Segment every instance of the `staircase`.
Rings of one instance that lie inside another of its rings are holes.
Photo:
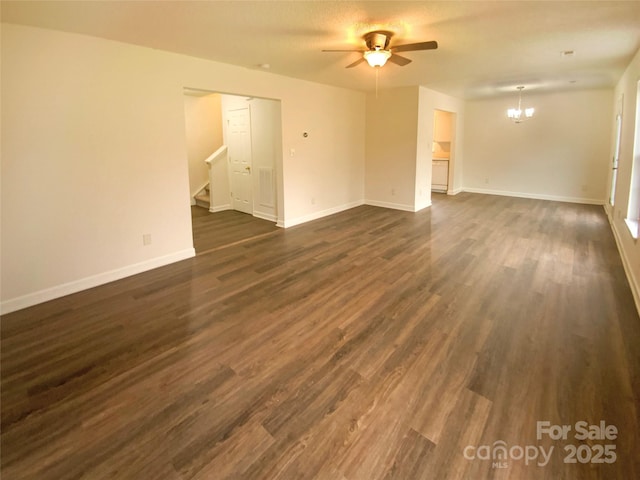
[[[210,205],[210,196],[209,183],[204,188],[199,191],[194,197],[196,206],[208,209],[209,211]]]
[[[208,169],[209,182],[200,189],[194,196],[195,205],[211,211],[210,192],[210,186],[215,185],[213,177],[213,172],[212,167],[215,162],[228,162],[228,150],[226,145],[222,145],[204,161]]]

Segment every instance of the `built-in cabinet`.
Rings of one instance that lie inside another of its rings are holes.
[[[451,113],[439,110],[435,110],[434,115],[434,142],[443,143],[450,143],[452,136]]]

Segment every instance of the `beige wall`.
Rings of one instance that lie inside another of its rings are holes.
[[[366,172],[365,179],[367,203],[375,205],[411,211],[415,210],[415,184],[416,158],[418,143],[419,87],[405,87],[380,91],[377,98],[374,94],[367,95],[366,146]]]
[[[277,197],[285,200],[281,224],[295,224],[363,202],[365,97],[362,93],[301,81],[263,72],[86,36],[29,27],[2,24],[2,192],[2,308],[5,312],[69,293],[193,255],[183,88],[189,88],[281,99],[283,151],[296,150],[296,155],[279,159],[283,180]],[[152,234],[152,245],[143,246],[142,235]],[[303,130],[311,134],[304,140]]]
[[[361,204],[364,197],[365,140],[365,94],[357,93],[308,83],[310,88],[302,92],[297,87],[288,93],[301,97],[296,101],[282,100],[283,132],[283,168],[285,217],[284,226],[291,226],[343,210]]]
[[[194,196],[209,180],[208,168],[204,161],[223,144],[222,137],[222,123],[221,96],[216,93],[202,96],[197,96],[186,94],[184,98],[185,106],[185,127],[189,173],[190,195]]]
[[[612,101],[612,112],[608,119],[610,129],[614,132],[615,116],[620,109],[620,100],[623,113],[619,163],[615,205],[612,209],[607,203],[606,209],[610,219],[633,291],[637,306],[640,311],[640,241],[633,239],[624,221],[627,214],[630,196],[631,174],[634,156],[634,139],[639,127],[635,124],[636,120],[637,96],[637,83],[640,78],[640,50],[639,50],[616,86]],[[609,152],[609,158],[613,158],[614,146],[614,134],[611,138],[611,148]],[[636,151],[636,156],[640,153]]]
[[[544,94],[523,93],[523,106],[533,106],[536,110],[534,118],[520,124],[515,124],[506,119],[506,110],[518,100],[516,95],[467,102],[465,113],[465,133],[464,142],[465,156],[463,185],[465,190],[511,195],[600,204],[605,202],[609,167],[612,100],[612,90],[604,89],[560,92]]]

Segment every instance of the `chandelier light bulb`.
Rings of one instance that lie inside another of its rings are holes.
[[[508,118],[517,123],[521,123],[534,115],[535,110],[533,107],[525,108],[523,111],[521,104],[521,96],[524,86],[518,86],[517,88],[519,92],[518,104],[518,108],[508,108],[507,113]]]

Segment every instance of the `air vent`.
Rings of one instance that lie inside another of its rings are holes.
[[[259,188],[260,186],[259,201],[260,205],[267,207],[274,207],[273,182],[273,169],[266,167],[259,167]]]

